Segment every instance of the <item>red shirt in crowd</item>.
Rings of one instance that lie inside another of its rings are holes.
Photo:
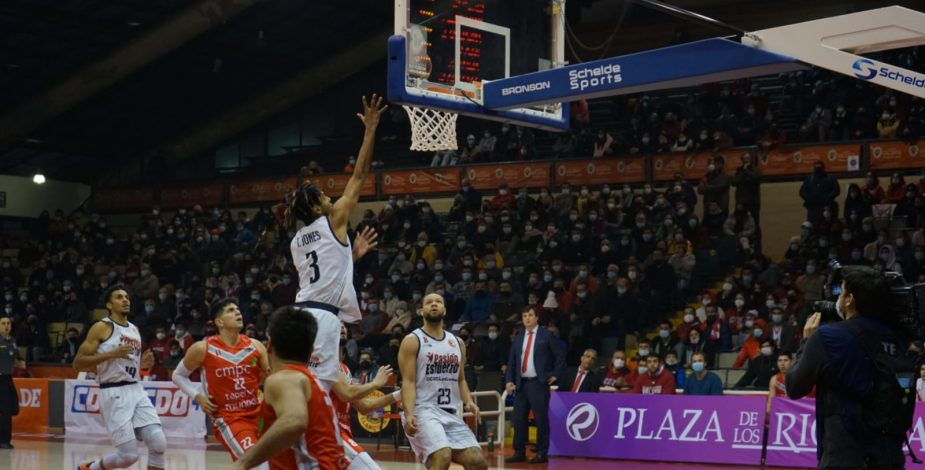
[[[639,375],[635,382],[632,393],[639,394],[675,394],[676,384],[674,376],[668,369],[661,367],[657,374],[646,373]]]

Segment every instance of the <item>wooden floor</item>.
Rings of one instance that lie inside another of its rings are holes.
[[[70,437],[66,439],[61,435],[14,435],[14,450],[0,450],[0,470],[75,470],[80,463],[96,459],[111,450],[109,443],[101,439],[77,439]],[[615,469],[678,470],[694,470],[720,468],[725,470],[750,469],[759,467],[723,466],[633,461],[611,461],[588,459],[551,459],[549,464],[541,465],[520,464],[506,465],[503,459],[510,454],[510,449],[498,449],[490,453],[485,451],[490,468],[544,469],[564,470],[568,469],[595,470]],[[215,443],[180,441],[168,440],[168,450],[166,454],[166,469],[171,470],[216,470],[228,468],[231,460],[222,447]],[[397,470],[424,469],[423,465],[416,462],[413,454],[407,449],[394,450],[391,444],[383,446],[381,451],[375,452],[375,444],[368,444],[367,449],[383,470]],[[147,451],[141,443],[141,463],[129,468],[137,470],[145,468]]]

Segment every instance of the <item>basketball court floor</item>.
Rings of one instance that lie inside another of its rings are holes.
[[[0,450],[0,470],[74,470],[79,463],[95,459],[112,449],[106,440],[98,438],[79,438],[50,435],[14,435],[14,450]],[[749,469],[760,467],[678,463],[644,462],[565,458],[553,458],[546,465],[504,464],[504,458],[511,454],[511,449],[495,449],[494,453],[486,451],[489,468],[510,469],[562,469],[602,470],[609,469],[626,470],[633,469],[656,470],[695,470],[717,468],[728,470]],[[222,470],[230,467],[230,458],[221,446],[215,443],[168,440],[168,450],[166,454],[166,469],[171,470]],[[424,469],[423,465],[417,462],[409,449],[396,449],[390,444],[383,444],[380,451],[371,451],[374,460],[385,470],[397,470]],[[146,451],[140,442],[142,464],[146,463]],[[144,470],[145,466],[137,464],[129,468],[133,470]],[[364,443],[368,449],[375,449],[375,443]],[[653,454],[658,452],[657,446],[653,446]],[[462,469],[458,465],[450,468]],[[773,468],[787,470],[780,467]]]

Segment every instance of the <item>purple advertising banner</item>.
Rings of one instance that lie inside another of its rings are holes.
[[[815,427],[815,399],[790,400],[786,398],[775,398],[772,403],[768,434],[766,464],[770,466],[801,467],[817,467]],[[913,450],[920,458],[925,451],[925,402],[918,402],[915,409],[913,426],[909,434],[909,442]],[[906,465],[912,464],[910,456],[906,453]]]
[[[551,455],[591,457],[598,458],[759,465],[761,458],[766,397],[756,396],[685,396],[573,393],[556,392],[550,396]]]
[[[816,444],[816,438],[815,399],[791,400],[785,397],[776,397],[772,402],[768,433],[766,463],[770,466],[805,467],[817,467]]]

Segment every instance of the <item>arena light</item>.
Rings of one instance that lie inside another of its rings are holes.
[[[45,177],[41,172],[42,171],[38,171],[34,174],[33,178],[33,182],[40,185],[45,183],[46,182],[46,178]]]

